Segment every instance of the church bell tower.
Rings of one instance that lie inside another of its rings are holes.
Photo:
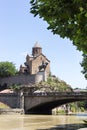
[[[32,49],[32,54],[35,58],[36,57],[42,53],[42,49],[38,43],[37,41]]]

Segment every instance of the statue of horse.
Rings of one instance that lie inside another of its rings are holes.
[[[48,65],[47,61],[46,63],[41,63],[43,64],[38,67],[39,69],[40,72],[43,68],[45,70],[47,65]]]

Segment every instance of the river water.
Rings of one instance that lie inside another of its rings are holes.
[[[82,127],[84,126],[82,126],[83,124],[83,120],[87,120],[87,115],[77,114],[79,115],[69,115],[71,116],[67,115],[68,116],[64,115],[0,115],[0,130],[77,130]]]

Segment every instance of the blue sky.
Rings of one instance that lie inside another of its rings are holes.
[[[42,48],[43,53],[51,62],[51,73],[56,76],[65,81],[69,84],[74,88],[78,87],[79,88],[86,88],[87,84],[87,80],[86,80],[81,72],[82,68],[81,68],[80,64],[82,60],[81,52],[77,51],[75,46],[73,46],[71,41],[67,39],[63,39],[61,38],[57,35],[54,35],[50,32],[52,31],[47,30],[47,23],[37,17],[33,17],[32,13],[31,15],[30,12],[30,7],[29,0],[4,0],[0,1],[0,62],[3,61],[9,61],[14,63],[19,70],[19,66],[25,62],[25,58],[26,54],[31,54],[32,52],[32,48],[37,41],[39,41],[38,42]]]

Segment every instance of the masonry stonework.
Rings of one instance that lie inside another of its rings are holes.
[[[31,56],[27,54],[26,59],[25,63],[24,61],[24,66],[22,65],[20,65],[19,73],[18,75],[9,77],[3,78],[0,79],[0,84],[1,86],[5,84],[8,86],[15,84],[21,85],[22,84],[34,84],[44,80],[46,81],[46,78],[49,76],[50,72],[50,62],[42,52],[42,49],[38,43],[36,43],[32,49],[32,56]],[[40,68],[41,67],[43,68]]]
[[[47,63],[47,65],[45,69],[45,71],[47,74],[48,76],[50,73],[50,62],[42,52],[42,49],[38,43],[36,43],[32,49],[32,56],[31,56],[27,54],[25,63],[23,64],[26,66],[22,66],[21,64],[19,72],[22,73],[27,73],[31,75],[33,74],[37,74],[40,70],[39,71],[39,66],[43,65],[43,64]],[[43,72],[43,69],[42,70]]]
[[[20,100],[20,95],[17,93],[8,93],[10,94],[3,93],[5,94],[0,94],[0,102],[1,102],[7,105],[11,108],[20,108],[21,107]]]
[[[10,77],[4,78],[3,77],[0,81],[0,85],[3,86],[4,84],[8,84],[6,85],[9,86],[15,84],[21,85],[22,84],[35,84],[35,75],[26,75],[22,74],[24,75],[18,75]]]

